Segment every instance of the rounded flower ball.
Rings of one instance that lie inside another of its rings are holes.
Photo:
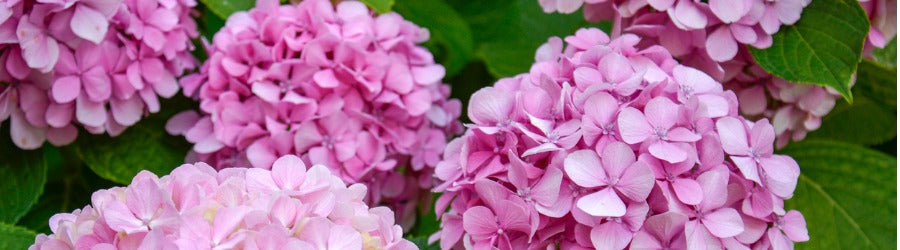
[[[428,50],[418,44],[429,39],[429,33],[395,13],[375,15],[361,2],[345,1],[334,6],[327,0],[304,1],[295,5],[280,5],[276,0],[264,0],[248,11],[233,14],[207,47],[209,58],[198,74],[189,75],[180,81],[185,94],[200,101],[200,113],[187,111],[173,117],[167,125],[170,133],[183,135],[194,145],[187,161],[205,161],[216,168],[235,167],[253,167],[269,169],[278,156],[295,153],[309,164],[323,164],[348,183],[366,182],[371,190],[369,204],[393,204],[407,226],[415,219],[416,200],[430,198],[426,190],[432,186],[431,174],[448,139],[463,129],[457,119],[461,111],[461,102],[449,99],[450,87],[440,82],[445,73],[444,67],[436,63]]]
[[[450,142],[434,174],[442,182],[434,190],[443,193],[437,201],[436,211],[441,220],[442,230],[431,237],[445,249],[464,247],[468,249],[540,249],[551,247],[566,249],[677,249],[726,248],[783,249],[792,247],[794,242],[808,240],[805,220],[798,211],[784,211],[783,200],[792,197],[800,172],[798,164],[788,156],[773,154],[774,130],[768,120],[748,121],[739,116],[737,96],[701,71],[681,65],[662,46],[636,47],[641,41],[637,35],[627,34],[611,39],[602,30],[587,28],[564,40],[554,37],[538,49],[535,62],[529,73],[499,80],[494,86],[479,90],[469,99],[468,116],[473,121],[465,135]]]
[[[39,234],[30,249],[288,249],[416,249],[414,244],[402,238],[402,228],[394,223],[393,211],[384,207],[369,208],[363,201],[368,188],[361,184],[347,186],[324,166],[318,165],[308,168],[297,156],[284,156],[274,162],[272,170],[239,168],[227,169],[218,172],[205,163],[185,164],[173,170],[171,174],[160,178],[146,170],[138,173],[128,187],[116,187],[95,192],[91,198],[92,204],[68,213],[56,214],[50,218],[51,235]]]
[[[70,143],[78,136],[77,124],[90,133],[117,135],[147,114],[159,111],[160,106],[158,97],[173,97],[178,91],[177,77],[187,70],[197,66],[189,51],[193,49],[190,39],[198,35],[196,25],[190,15],[196,2],[192,0],[74,0],[70,1],[52,0],[12,0],[0,2],[0,121],[10,120],[10,131],[13,142],[22,149],[36,149],[46,141],[58,146]]]

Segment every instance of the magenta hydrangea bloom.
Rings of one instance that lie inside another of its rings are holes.
[[[791,197],[800,174],[798,164],[788,156],[773,154],[775,130],[768,120],[748,121],[738,115],[738,97],[702,71],[679,64],[665,48],[657,45],[638,50],[641,39],[631,33],[612,39],[599,29],[585,28],[564,39],[554,37],[536,51],[536,62],[528,73],[501,80],[476,92],[469,101],[468,115],[473,122],[464,136],[450,141],[434,174],[442,182],[434,190],[443,193],[437,201],[436,212],[441,219],[442,230],[430,238],[439,241],[443,249],[463,247],[469,249],[540,249],[558,247],[562,249],[699,249],[704,247],[738,249],[790,249],[794,242],[809,240],[805,222],[800,212],[783,209],[783,200]]]
[[[168,98],[176,94],[179,88],[176,78],[197,65],[190,52],[193,48],[190,39],[198,36],[196,25],[190,15],[196,2],[192,0],[13,0],[0,2],[0,83],[0,109],[0,121],[10,120],[10,131],[13,142],[22,149],[34,149],[40,147],[45,140],[57,146],[71,143],[77,136],[79,124],[90,133],[117,135],[147,114],[159,111],[160,106],[158,97]]]
[[[399,214],[405,214],[404,225],[414,218],[416,200],[430,198],[424,191],[432,186],[431,175],[448,138],[463,130],[457,119],[461,111],[461,102],[449,98],[450,88],[441,82],[445,74],[443,66],[436,64],[428,49],[417,45],[429,39],[429,33],[395,13],[375,15],[361,2],[349,1],[334,5],[328,0],[304,1],[295,5],[280,5],[274,0],[264,0],[248,11],[234,13],[207,47],[209,58],[198,73],[183,78],[180,82],[185,94],[200,101],[200,113],[187,111],[174,116],[166,126],[170,133],[183,135],[194,145],[187,161],[201,160],[217,168],[234,167],[253,167],[269,169],[278,156],[295,153],[309,164],[323,164],[348,183],[366,182],[371,190],[369,199],[374,205],[382,201],[394,205]],[[397,169],[406,169],[402,175]]]
[[[326,167],[317,164],[308,169],[301,159],[292,155],[279,158],[273,164],[272,170],[240,168],[217,171],[205,163],[185,164],[173,170],[171,174],[160,178],[150,172],[142,171],[136,175],[129,186],[96,191],[91,198],[91,204],[70,213],[59,213],[50,218],[51,235],[39,234],[30,249],[302,249],[416,249],[414,244],[402,238],[402,228],[394,222],[393,211],[384,207],[369,208],[363,201],[368,188],[362,184],[346,185]]]

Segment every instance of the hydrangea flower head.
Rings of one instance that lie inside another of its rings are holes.
[[[308,168],[297,156],[284,156],[274,161],[272,170],[240,168],[217,171],[205,163],[185,164],[173,170],[171,174],[160,178],[146,170],[136,175],[129,186],[96,191],[91,197],[92,203],[71,213],[55,214],[50,220],[51,235],[39,234],[30,249],[304,249],[416,249],[414,244],[402,238],[402,228],[394,223],[393,211],[384,207],[369,208],[363,201],[368,189],[362,184],[346,185],[321,164]]]
[[[209,59],[197,74],[189,75],[180,81],[185,94],[200,100],[200,112],[186,111],[172,118],[167,126],[170,133],[183,135],[194,145],[188,161],[201,160],[217,168],[234,167],[252,167],[269,169],[279,156],[296,153],[308,164],[323,164],[348,183],[366,182],[373,191],[369,200],[374,204],[380,201],[414,207],[416,199],[428,197],[414,191],[430,188],[432,171],[448,138],[463,128],[456,120],[461,111],[461,102],[449,99],[449,86],[441,83],[444,69],[420,43],[428,40],[429,32],[393,13],[374,15],[362,2],[348,1],[334,5],[326,0],[305,1],[295,5],[278,5],[278,1],[264,0],[248,11],[233,14],[207,47]],[[400,214],[410,214],[413,210],[404,209]],[[395,170],[407,169],[406,176]]]
[[[564,39],[552,38],[538,49],[530,72],[501,80],[476,92],[470,100],[468,114],[473,122],[464,136],[450,141],[434,174],[442,182],[434,190],[443,193],[437,201],[436,212],[441,219],[442,230],[430,239],[441,241],[442,250],[461,246],[470,249],[534,249],[558,246],[563,249],[661,249],[696,249],[702,246],[742,248],[792,247],[794,242],[808,240],[805,223],[800,212],[783,210],[783,200],[791,197],[799,175],[799,165],[788,156],[773,154],[775,130],[767,119],[749,122],[738,115],[738,97],[702,71],[679,64],[665,48],[657,45],[638,50],[641,38],[631,33],[611,38],[598,29],[588,28]]]
[[[168,98],[176,94],[179,88],[176,79],[186,70],[194,68],[196,64],[190,53],[193,48],[190,39],[198,35],[196,25],[190,15],[196,1],[118,0],[83,0],[69,1],[52,0],[48,1],[4,1],[0,6],[0,81],[0,122],[9,119],[11,137],[17,146],[24,149],[39,148],[45,140],[55,145],[64,145],[76,140],[78,123],[89,132],[95,134],[107,133],[114,136],[140,120],[145,114],[158,112],[160,107],[158,97]]]

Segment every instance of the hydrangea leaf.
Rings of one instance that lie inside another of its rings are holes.
[[[823,119],[821,128],[810,133],[809,138],[824,138],[866,145],[873,145],[882,143],[896,137],[897,126],[896,115],[896,70],[887,68],[877,63],[865,59],[859,66],[856,82],[854,88],[856,97],[852,104],[841,102],[827,115]]]
[[[811,2],[803,11],[801,19],[792,26],[783,26],[778,33],[773,35],[773,43],[770,48],[762,50],[750,47],[750,52],[758,64],[772,74],[792,82],[806,83],[832,87],[840,93],[849,102],[853,101],[850,85],[862,52],[864,40],[869,30],[869,23],[865,12],[856,0],[817,0]]]
[[[392,7],[395,3],[395,1],[393,0],[360,0],[378,13],[385,13],[390,12]],[[421,2],[419,1],[414,1],[417,2]],[[425,1],[420,1],[423,2]]]
[[[18,221],[17,225],[25,227],[38,233],[51,234],[48,222],[49,218],[57,213],[68,212],[78,209],[91,202],[89,194],[99,189],[106,189],[116,185],[115,184],[96,175],[79,160],[72,147],[57,148],[53,147],[44,147],[44,157],[47,164],[47,181],[43,192],[35,205]]]
[[[447,77],[456,75],[470,60],[474,52],[472,33],[466,21],[450,6],[442,0],[433,0],[429,1],[399,1],[393,9],[400,14],[407,20],[429,30],[431,37],[425,44],[434,55],[437,61],[445,67]]]
[[[890,249],[896,246],[896,159],[883,153],[855,145],[841,142],[820,140],[806,140],[790,145],[781,152],[795,158],[801,167],[801,174],[793,198],[785,202],[786,207],[798,210],[804,214],[811,241],[797,244],[797,249]]]
[[[572,14],[562,14],[558,13],[548,14],[543,12],[537,1],[529,0],[466,1],[457,0],[452,2],[464,18],[470,23],[476,43],[476,56],[482,58],[490,73],[496,77],[505,77],[527,72],[534,61],[534,51],[550,37],[555,36],[564,36],[572,34],[579,28],[596,25],[585,21],[580,11]]]
[[[10,141],[8,133],[0,133],[0,154],[2,154],[0,164],[0,193],[4,194],[2,199],[0,199],[0,222],[12,224],[16,223],[37,201],[43,190],[47,172],[42,150],[23,150],[18,148]],[[6,126],[2,126],[4,132],[9,131],[8,122]],[[9,249],[1,247],[0,249]]]
[[[122,184],[128,184],[136,174],[142,170],[147,170],[158,175],[165,175],[184,162],[184,157],[191,147],[184,139],[167,134],[164,128],[166,121],[176,112],[192,107],[191,101],[180,96],[171,100],[167,100],[162,103],[161,112],[151,115],[134,126],[128,128],[121,134],[112,138],[105,134],[80,137],[76,143],[77,153],[88,167],[101,177]]]
[[[218,16],[224,20],[226,20],[233,13],[239,11],[247,10],[255,6],[255,0],[200,0],[205,6]]]
[[[33,244],[35,239],[36,233],[21,227],[16,226],[0,222],[0,249],[26,249]]]

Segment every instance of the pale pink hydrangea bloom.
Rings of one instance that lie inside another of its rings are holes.
[[[394,222],[393,211],[384,207],[369,208],[363,201],[368,188],[362,184],[346,185],[326,167],[318,164],[309,168],[296,156],[288,155],[275,160],[272,170],[237,168],[217,171],[205,163],[185,164],[173,170],[171,174],[160,178],[150,172],[142,171],[136,175],[129,186],[96,191],[91,198],[91,204],[70,213],[55,214],[50,220],[51,235],[39,234],[30,249],[297,249],[417,249],[414,244],[402,238],[402,228]]]
[[[434,190],[443,193],[437,201],[436,210],[443,228],[430,239],[440,241],[442,249],[541,249],[558,247],[564,249],[697,249],[701,247],[746,249],[791,248],[795,242],[808,240],[805,222],[800,212],[783,210],[783,200],[790,198],[799,178],[799,166],[791,157],[773,154],[775,130],[767,119],[751,123],[738,115],[738,97],[703,72],[680,64],[661,45],[638,49],[641,39],[630,33],[611,39],[599,29],[587,28],[563,39],[553,37],[536,51],[536,62],[528,73],[501,80],[476,92],[469,101],[468,116],[474,122],[464,136],[450,141],[434,174],[442,182]]]
[[[450,88],[441,82],[445,72],[426,48],[418,45],[429,38],[429,32],[393,13],[374,15],[362,2],[348,1],[334,5],[328,0],[305,1],[292,5],[280,5],[274,0],[262,0],[250,11],[235,12],[207,46],[209,58],[198,73],[187,76],[180,81],[185,94],[200,101],[200,112],[187,111],[174,116],[167,125],[169,133],[182,135],[194,145],[187,161],[205,161],[218,169],[228,167],[252,167],[269,169],[278,156],[295,153],[309,164],[323,164],[348,183],[365,182],[372,191],[367,199],[374,204],[381,202],[392,205],[402,215],[414,215],[417,201],[431,199],[425,190],[432,186],[431,175],[448,138],[463,130],[457,119],[461,111],[461,102],[449,98]],[[401,218],[406,226],[415,216]],[[398,173],[397,169],[405,169],[405,175]]]
[[[77,137],[77,123],[93,134],[108,133],[114,137],[149,113],[158,112],[160,107],[158,97],[168,98],[176,94],[179,88],[176,78],[186,71],[195,67],[197,63],[190,53],[193,48],[190,39],[198,35],[196,25],[190,15],[196,2],[192,0],[14,0],[0,2],[0,84],[0,121],[10,120],[10,131],[13,142],[22,149],[36,149],[46,141],[58,146],[70,143]]]

